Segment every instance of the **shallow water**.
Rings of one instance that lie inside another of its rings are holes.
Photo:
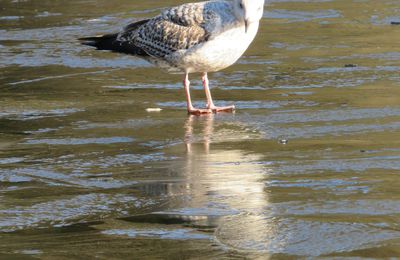
[[[236,103],[237,113],[197,117],[186,115],[183,91],[179,75],[169,75],[136,58],[105,52],[98,52],[79,44],[75,38],[111,32],[132,20],[157,14],[163,6],[173,6],[183,1],[93,1],[73,0],[61,3],[47,0],[18,1],[0,0],[0,257],[49,258],[133,258],[294,258],[309,256],[320,258],[400,257],[400,193],[398,189],[400,166],[400,45],[400,27],[389,23],[400,20],[398,0],[365,1],[325,0],[276,0],[268,2],[258,37],[236,66],[210,75],[214,96],[218,104]],[[192,75],[193,95],[198,106],[205,105],[198,75]],[[154,113],[145,112],[150,107],[161,107],[162,111]]]

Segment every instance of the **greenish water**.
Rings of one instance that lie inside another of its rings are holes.
[[[207,259],[242,258],[275,259],[307,257],[324,259],[400,257],[400,73],[400,27],[389,23],[400,20],[400,9],[398,0],[365,1],[325,0],[273,0],[267,5],[258,37],[240,61],[229,69],[209,75],[216,104],[236,104],[236,113],[197,117],[186,115],[184,93],[179,75],[169,75],[137,58],[97,51],[78,44],[76,38],[115,31],[132,20],[156,15],[162,7],[183,3],[176,1],[85,1],[81,0],[61,1],[38,0],[22,1],[0,0],[0,258],[85,259],[91,258],[112,259]],[[197,106],[205,106],[199,75],[192,75],[193,97]],[[150,106],[164,109],[157,113],[145,112]]]

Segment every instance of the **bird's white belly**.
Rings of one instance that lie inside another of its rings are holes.
[[[180,58],[177,65],[188,73],[197,72],[212,72],[221,70],[235,63],[243,54],[253,40],[258,30],[258,23],[253,23],[248,29],[246,34],[244,27],[238,27],[225,31],[213,39],[199,46],[189,50],[184,54]]]

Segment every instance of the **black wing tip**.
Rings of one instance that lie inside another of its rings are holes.
[[[79,41],[93,41],[101,37],[102,36],[98,36],[96,37],[86,37],[78,38]]]
[[[78,38],[78,39],[81,43],[82,45],[93,46],[91,47],[96,47],[96,40],[93,39],[93,37],[86,37],[84,38]]]
[[[88,37],[84,37],[78,38],[78,40],[83,41],[96,41],[110,39],[114,39],[119,35],[117,34],[103,34],[105,35],[100,35]]]
[[[108,34],[104,35],[91,37],[86,37],[78,38],[79,41],[81,41],[81,44],[89,46],[94,47],[98,50],[106,50],[123,53],[132,55],[143,56],[148,56],[148,54],[141,48],[134,45],[129,42],[121,42],[117,40],[119,34]]]
[[[81,43],[81,44],[98,48],[99,49],[112,49],[113,42],[115,41],[118,35],[119,34],[105,34],[107,35],[103,35],[91,37],[86,37],[78,38],[78,39]]]

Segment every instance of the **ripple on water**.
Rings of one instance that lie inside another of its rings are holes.
[[[352,72],[371,71],[379,71],[396,72],[400,70],[400,66],[378,66],[374,67],[329,67],[319,68],[314,70],[308,71],[306,72],[313,73],[339,73]]]
[[[314,57],[305,57],[301,59],[305,61],[306,62],[315,62],[326,63],[333,62],[339,60],[345,60],[366,59],[376,60],[391,61],[396,61],[400,59],[400,52],[396,52],[392,51],[393,52],[366,53],[368,54],[354,54],[346,56],[336,56],[328,58]],[[346,69],[352,69],[350,68],[352,67],[348,68]],[[363,68],[367,68],[369,67],[365,67]]]
[[[284,49],[291,51],[300,50],[305,48],[309,48],[312,47],[307,45],[301,44],[291,44],[279,42],[274,42],[269,45],[273,48]]]
[[[124,121],[115,122],[107,123],[94,123],[85,121],[77,122],[76,125],[76,129],[81,129],[79,130],[86,129],[84,130],[91,129],[105,128],[112,129],[119,129],[130,128],[128,129],[134,128],[136,129],[146,127],[150,127],[158,125],[159,125],[166,122],[163,121],[152,118],[146,118],[144,119],[131,119]]]
[[[103,86],[104,88],[115,89],[123,90],[136,89],[162,89],[179,90],[183,88],[182,85],[183,84],[162,84],[158,83],[156,84],[135,84],[123,85],[107,86]],[[195,87],[194,85],[193,89],[201,89],[201,87]]]
[[[59,13],[54,13],[46,11],[42,11],[44,12],[41,12],[35,15],[35,17],[40,18],[42,18],[54,16],[60,16],[63,14]]]
[[[30,139],[23,143],[26,144],[34,145],[38,144],[57,145],[77,145],[98,144],[107,144],[126,143],[130,143],[135,141],[135,139],[134,138],[126,137],[105,137],[101,138],[75,138],[53,139]]]
[[[58,44],[57,49],[55,45],[53,49],[43,49],[38,47],[28,53],[25,50],[23,53],[11,56],[4,52],[5,56],[0,53],[0,67],[5,67],[15,65],[27,67],[35,67],[55,65],[62,65],[71,68],[127,68],[148,67],[151,65],[145,61],[138,58],[123,56],[116,57],[111,59],[107,59],[88,57],[83,56],[72,52],[67,54],[65,53],[60,53],[58,48],[62,48],[61,44]]]
[[[373,169],[400,170],[400,163],[399,165],[400,156],[391,156],[393,157],[385,158],[374,157],[368,158],[347,159],[327,160],[303,160],[300,162],[295,164],[282,162],[277,170],[276,174],[290,173],[294,174],[313,173],[317,173],[321,171],[344,172],[350,171],[357,172],[362,172]]]
[[[149,154],[119,154],[111,156],[105,156],[98,154],[92,154],[82,155],[75,157],[70,158],[68,157],[62,157],[48,160],[49,164],[55,166],[60,167],[67,170],[72,170],[75,172],[84,172],[89,170],[92,168],[103,170],[109,169],[111,167],[121,167],[126,166],[128,167],[134,164],[142,164],[148,162],[153,162],[166,160],[174,158],[172,157],[168,157],[161,153],[151,153]]]
[[[72,68],[122,68],[147,67],[151,65],[142,59],[129,56],[116,56],[111,59],[106,59],[98,57],[93,57],[93,55],[83,55],[83,50],[90,50],[87,46],[80,45],[78,41],[65,41],[65,39],[75,39],[89,35],[96,35],[100,31],[119,31],[115,27],[100,23],[94,27],[91,23],[74,26],[67,26],[59,27],[18,30],[4,30],[0,35],[0,41],[12,41],[21,42],[21,44],[17,44],[10,47],[6,47],[4,51],[0,52],[0,67],[6,67],[14,65],[29,67],[33,67],[55,65],[61,65]],[[82,35],[83,31],[87,35]]]
[[[46,184],[49,186],[62,186],[69,187],[90,188],[94,188],[111,189],[120,188],[133,185],[138,183],[136,181],[122,180],[115,179],[111,177],[95,176],[95,178],[88,178],[89,176],[87,174],[74,172],[74,174],[67,174],[44,169],[28,168],[19,168],[15,169],[0,171],[0,181],[14,183],[30,182],[34,180],[37,182],[41,182]]]
[[[339,109],[312,111],[294,111],[275,113],[264,116],[253,116],[250,120],[248,117],[239,115],[235,116],[237,120],[254,127],[268,138],[276,139],[283,135],[289,138],[309,138],[327,135],[333,136],[337,136],[345,134],[360,134],[360,132],[380,132],[390,130],[395,130],[400,128],[400,122],[393,122],[376,124],[376,121],[372,121],[372,123],[358,122],[350,122],[356,120],[374,120],[384,119],[390,117],[396,117],[400,116],[400,109],[394,108],[368,108],[364,109],[347,108],[343,109]],[[308,123],[307,125],[295,127],[287,124],[294,123]],[[313,123],[319,123],[314,126]],[[278,125],[283,123],[283,126]],[[322,125],[320,123],[327,123]]]
[[[19,20],[24,18],[24,16],[0,16],[0,20],[7,21]]]
[[[389,16],[383,17],[379,15],[372,15],[370,19],[370,22],[374,25],[391,25],[392,22],[399,22],[400,20],[398,16]]]
[[[396,200],[380,200],[366,199],[364,200],[349,200],[331,201],[309,202],[293,202],[275,203],[264,208],[266,213],[273,211],[275,216],[299,216],[323,214],[327,216],[340,214],[344,216],[352,215],[353,216],[359,215],[370,216],[374,216],[395,215],[400,213],[400,201]]]
[[[327,136],[337,136],[352,135],[366,133],[390,131],[394,131],[400,129],[400,122],[396,122],[392,123],[382,123],[381,125],[371,124],[353,124],[333,125],[329,124],[322,126],[314,126],[310,125],[302,127],[273,127],[265,125],[259,129],[265,133],[266,137],[274,139],[284,136],[288,138],[311,138]]]
[[[16,252],[14,253],[18,253],[28,255],[36,255],[34,256],[40,255],[44,252],[43,251],[36,249],[27,249],[25,250],[14,251]]]
[[[92,218],[96,220],[112,215],[116,215],[123,214],[126,209],[138,208],[154,203],[149,199],[143,202],[134,197],[121,194],[99,194],[90,194],[77,196],[67,199],[55,200],[37,204],[30,206],[18,206],[11,209],[6,209],[0,210],[0,231],[5,232],[10,232],[22,229],[37,227],[46,227],[49,225],[57,227],[90,220]]]
[[[170,211],[155,212],[155,214],[163,214],[174,215],[189,216],[193,217],[198,216],[221,216],[234,215],[239,213],[239,211],[228,207],[228,208],[207,207],[203,208],[187,208],[177,209]]]
[[[315,180],[307,179],[305,180],[287,181],[272,180],[266,182],[266,186],[270,188],[271,187],[288,188],[306,188],[317,191],[322,190],[330,190],[337,194],[349,194],[361,192],[364,193],[368,193],[370,188],[370,182],[356,180],[355,178],[349,180],[339,179]]]
[[[37,110],[19,111],[4,111],[0,112],[0,118],[4,118],[16,120],[33,120],[51,117],[62,117],[67,116],[71,114],[79,112],[84,111],[83,109],[71,108],[67,108],[65,109],[54,109],[46,111]]]
[[[102,234],[117,236],[127,236],[133,238],[143,237],[161,239],[181,240],[194,239],[196,240],[201,239],[212,239],[212,236],[207,234],[197,232],[192,229],[116,229],[112,230],[107,230],[102,232]]]
[[[291,218],[270,218],[262,216],[250,216],[236,216],[226,219],[221,225],[216,232],[217,240],[224,245],[239,250],[245,250],[264,251],[270,253],[282,253],[291,255],[308,256],[319,256],[332,253],[346,252],[368,248],[372,244],[376,245],[399,237],[400,231],[376,227],[361,223],[347,222],[328,222],[308,221]]]
[[[342,17],[341,13],[339,11],[331,9],[327,10],[313,11],[293,11],[282,9],[273,9],[265,12],[264,13],[264,18],[271,19],[283,19],[287,20],[288,23],[299,22],[305,22],[318,19],[338,18]]]
[[[26,159],[22,157],[10,157],[8,158],[0,158],[0,165],[11,164],[22,162]]]

